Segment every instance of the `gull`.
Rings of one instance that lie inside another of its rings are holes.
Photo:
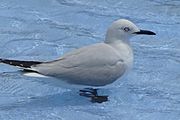
[[[105,86],[112,83],[127,74],[132,67],[133,63],[133,50],[130,44],[129,39],[134,36],[143,34],[146,35],[155,35],[155,33],[151,31],[139,29],[135,24],[128,20],[124,19],[120,19],[115,21],[111,24],[107,30],[104,42],[90,45],[82,47],[83,48],[76,49],[65,54],[56,60],[44,62],[36,61],[24,61],[18,60],[0,59],[0,62],[3,63],[19,67],[26,71],[37,73],[41,75],[49,76],[58,78],[58,81],[62,81],[70,85],[90,86],[89,87],[83,90],[80,90],[80,96],[90,97],[91,101],[100,103],[108,100],[108,96],[99,96],[96,89],[90,87],[95,87]]]

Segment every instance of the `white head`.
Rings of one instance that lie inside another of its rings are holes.
[[[124,19],[120,19],[118,20],[113,22],[109,28],[108,29],[106,35],[105,41],[106,43],[110,43],[115,41],[119,41],[119,40],[121,41],[128,42],[130,37],[137,35],[143,34],[150,35],[155,35],[155,33],[150,31],[144,30],[140,30],[135,24],[130,21]]]

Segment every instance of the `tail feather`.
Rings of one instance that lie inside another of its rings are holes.
[[[44,62],[34,61],[28,61],[14,60],[4,59],[0,59],[0,63],[2,63],[9,64],[9,65],[21,67],[25,69],[27,68],[31,68],[31,66],[43,63]]]

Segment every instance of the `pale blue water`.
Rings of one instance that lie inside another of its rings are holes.
[[[124,80],[116,82],[109,87],[100,91],[102,93],[109,94],[110,101],[102,104],[93,104],[86,99],[81,97],[74,91],[73,91],[44,83],[42,78],[33,78],[23,76],[16,68],[1,64],[0,67],[0,120],[180,120],[180,0],[98,0],[37,0],[0,0],[0,58],[8,58],[28,60],[51,60],[57,58],[65,52],[81,46],[103,41],[106,30],[109,24],[113,21],[120,18],[124,18],[134,21],[139,27],[157,32],[157,36],[142,36],[136,37],[131,40],[135,53],[135,62],[133,70]]]

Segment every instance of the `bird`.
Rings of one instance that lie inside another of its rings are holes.
[[[134,23],[126,19],[118,19],[111,24],[108,28],[105,36],[105,40],[102,42],[89,45],[73,50],[59,57],[58,59],[50,61],[28,61],[18,60],[4,59],[0,58],[0,63],[8,64],[10,65],[19,67],[25,71],[37,73],[45,76],[49,76],[53,77],[58,78],[58,81],[62,81],[70,85],[72,84],[74,85],[87,86],[89,87],[84,89],[79,91],[81,96],[90,97],[92,102],[96,102],[100,103],[108,101],[108,96],[102,96],[98,95],[96,87],[102,87],[112,83],[117,80],[121,78],[129,72],[133,65],[133,50],[130,43],[130,38],[139,35],[157,35],[153,31],[139,29]]]

